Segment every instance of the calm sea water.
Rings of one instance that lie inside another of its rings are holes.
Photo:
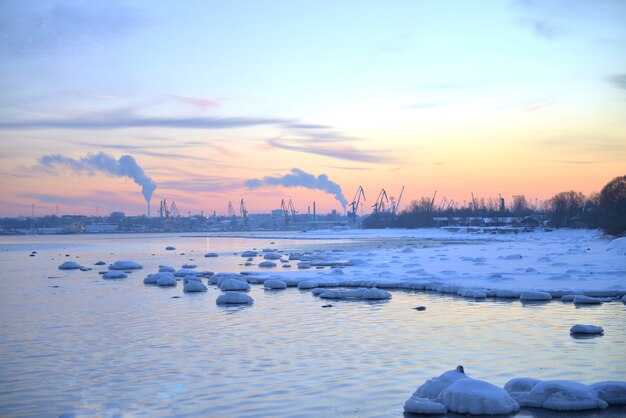
[[[422,382],[462,363],[470,376],[502,385],[512,377],[577,380],[585,383],[626,379],[626,309],[620,302],[578,309],[559,302],[537,305],[497,301],[476,302],[424,292],[393,292],[392,300],[384,302],[332,302],[333,308],[321,308],[326,302],[294,287],[283,291],[267,291],[255,284],[249,294],[256,300],[252,306],[224,308],[214,304],[220,291],[213,287],[203,294],[183,294],[181,285],[166,289],[142,285],[143,278],[161,263],[179,267],[184,263],[196,263],[201,270],[240,271],[243,259],[233,253],[254,248],[276,247],[282,250],[333,249],[369,244],[343,241],[185,237],[154,235],[125,235],[30,237],[2,237],[0,248],[0,416],[57,416],[64,413],[86,416],[338,417],[402,417],[403,403]],[[102,280],[94,263],[100,259],[108,263],[123,259],[136,260],[146,267],[123,280]],[[573,339],[568,330],[574,323],[589,323],[604,326],[605,336],[588,339]],[[92,272],[60,271],[57,266],[70,259],[95,268]],[[612,409],[602,416],[622,416],[626,409]],[[545,416],[535,411],[524,411],[518,416]],[[219,258],[203,258],[207,251],[218,252]],[[419,312],[411,308],[424,305],[427,311]],[[167,244],[175,246],[177,251],[165,251]]]

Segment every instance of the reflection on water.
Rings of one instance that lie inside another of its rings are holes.
[[[328,302],[293,288],[282,291],[267,291],[255,284],[250,293],[256,303],[247,307],[220,307],[214,303],[220,292],[212,286],[205,294],[183,294],[181,285],[171,290],[142,285],[142,278],[162,263],[178,267],[191,259],[202,269],[217,271],[239,271],[242,259],[232,253],[270,246],[298,249],[337,245],[323,241],[308,242],[252,240],[191,239],[171,236],[53,237],[40,242],[31,238],[15,245],[4,237],[0,249],[0,356],[0,414],[4,416],[56,416],[67,411],[82,416],[122,414],[126,416],[279,416],[283,417],[328,416],[401,417],[404,402],[422,382],[462,363],[470,376],[502,385],[511,378],[570,379],[588,383],[604,380],[625,380],[626,366],[623,347],[626,333],[625,308],[621,302],[575,309],[571,304],[522,305],[519,301],[473,301],[427,293],[395,291],[391,301],[373,303],[332,301],[333,308],[321,308]],[[86,265],[101,260],[134,259],[147,268],[119,281],[104,281],[96,272],[61,272],[55,268],[63,261],[75,258]],[[602,325],[606,335],[590,339],[574,339],[568,333],[575,322]],[[518,417],[553,417],[553,413],[540,410],[523,410]],[[624,408],[581,416],[624,416]],[[203,258],[208,250],[221,253],[219,258]],[[177,246],[175,252],[163,250],[167,244]],[[38,251],[37,257],[27,257],[32,250]],[[412,309],[424,305],[425,312]]]

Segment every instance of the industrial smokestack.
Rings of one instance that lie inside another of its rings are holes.
[[[313,205],[313,220],[315,223],[316,219],[316,203],[314,200]]]
[[[150,200],[148,200],[147,203],[147,216],[149,219],[151,215],[150,212]]]

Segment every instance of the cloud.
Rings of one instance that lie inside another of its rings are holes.
[[[86,3],[76,2],[71,5],[64,5],[57,2],[38,2],[10,1],[4,0],[0,6],[0,49],[19,57],[48,54],[67,51],[76,54],[115,38],[125,36],[141,25],[142,19],[135,9],[128,7],[123,2]]]
[[[626,90],[626,73],[621,73],[623,74],[616,74],[609,77],[608,78],[608,82],[612,84],[615,87],[619,89]]]
[[[534,33],[538,36],[545,39],[553,40],[559,37],[563,34],[563,30],[559,27],[544,20],[532,20],[527,23],[530,24],[532,28]]]
[[[243,128],[253,126],[290,124],[291,120],[276,118],[251,118],[241,117],[219,118],[210,117],[192,118],[125,117],[116,113],[102,117],[83,117],[64,119],[31,120],[11,122],[0,122],[0,129],[96,129],[100,130],[145,127],[191,129],[218,129]]]
[[[260,179],[250,179],[244,182],[245,186],[251,189],[256,189],[265,186],[273,187],[277,186],[286,187],[302,187],[314,190],[319,190],[334,195],[337,201],[339,201],[344,209],[347,207],[347,200],[343,194],[340,186],[336,183],[330,180],[326,174],[322,174],[317,177],[302,170],[297,168],[292,168],[291,172],[283,176],[267,176]]]
[[[42,203],[54,204],[58,204],[70,206],[82,206],[86,203],[84,198],[77,198],[47,194],[31,193],[20,193],[16,196],[23,198],[33,200]]]
[[[89,154],[79,159],[75,159],[63,156],[59,154],[50,155],[46,155],[38,159],[40,167],[49,172],[58,166],[64,166],[79,174],[85,173],[92,176],[95,172],[101,172],[116,177],[126,177],[131,178],[134,182],[142,187],[142,194],[147,202],[151,201],[152,194],[156,188],[156,184],[150,177],[146,176],[143,170],[132,156],[124,155],[117,160],[112,156],[101,152],[97,154]]]
[[[206,110],[210,108],[216,107],[220,106],[218,102],[213,100],[199,98],[179,96],[175,95],[168,95],[167,97],[171,98],[179,102],[187,104],[195,107],[201,110]]]
[[[272,138],[267,141],[268,144],[274,147],[286,150],[319,155],[345,160],[369,163],[388,163],[396,160],[382,151],[371,151],[371,152],[359,150],[349,145],[335,144],[325,144],[321,145],[317,144],[313,141],[305,139],[292,139]]]
[[[550,102],[539,102],[541,103],[536,103],[525,106],[519,109],[520,112],[532,112],[537,111],[546,107],[548,107],[552,105],[552,103]]]

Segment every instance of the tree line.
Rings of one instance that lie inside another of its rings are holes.
[[[407,209],[395,214],[388,211],[373,213],[363,220],[363,228],[417,228],[438,226],[442,220],[471,222],[481,218],[514,218],[517,223],[528,225],[541,225],[546,224],[553,227],[598,228],[611,235],[618,236],[626,234],[626,176],[619,176],[607,183],[599,193],[594,193],[588,196],[574,190],[557,193],[541,207],[534,205],[523,195],[515,195],[508,208],[501,199],[473,199],[469,205],[457,208],[450,205],[437,207],[434,202],[434,198],[423,197],[410,203]]]

